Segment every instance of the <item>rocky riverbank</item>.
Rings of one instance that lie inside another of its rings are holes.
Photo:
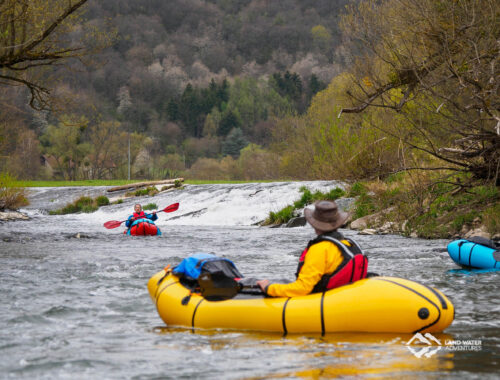
[[[398,221],[393,221],[392,215],[397,211],[395,207],[389,207],[387,209],[358,218],[348,220],[347,228],[356,230],[363,235],[385,235],[390,234],[403,235],[414,238],[421,238],[417,231],[408,232],[408,220]],[[481,218],[477,217],[470,223],[462,224],[461,230],[446,237],[452,239],[464,238],[466,239],[474,236],[478,236],[497,241],[500,241],[500,233],[490,233],[486,225],[483,224]],[[303,216],[303,209],[299,210],[295,210],[295,216],[285,223],[269,225],[268,227],[275,228],[279,227],[290,228],[302,226],[306,225],[306,221]],[[355,198],[338,198],[336,201],[340,208],[347,211],[352,210],[355,206]],[[262,221],[259,225],[263,225]]]

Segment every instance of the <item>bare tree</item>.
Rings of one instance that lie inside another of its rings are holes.
[[[39,76],[43,68],[59,65],[65,60],[82,54],[83,47],[75,44],[72,33],[77,24],[77,12],[88,0],[0,0],[0,84],[10,86],[26,86],[31,93],[30,106],[36,109],[42,109],[47,107],[50,89],[44,85],[42,80]]]
[[[413,148],[423,151],[445,163],[442,167],[471,173],[474,178],[500,184],[500,104],[499,100],[500,82],[500,19],[498,15],[498,0],[364,0],[357,6],[352,6],[343,20],[344,32],[353,53],[351,57],[352,71],[356,83],[349,92],[353,102],[352,107],[343,109],[342,113],[359,113],[370,107],[382,107],[394,111],[406,119],[407,128],[396,130],[390,126],[385,127],[386,132],[397,137]]]

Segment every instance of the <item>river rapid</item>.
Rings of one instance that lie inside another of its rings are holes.
[[[36,188],[30,190],[30,206],[23,210],[32,220],[0,223],[0,379],[140,379],[189,378],[211,379],[316,378],[430,378],[497,379],[500,366],[500,303],[498,299],[499,271],[466,271],[455,265],[445,250],[448,240],[424,240],[390,235],[366,236],[350,230],[341,231],[355,240],[368,252],[370,272],[414,280],[443,291],[455,306],[455,320],[444,334],[434,334],[441,341],[473,340],[482,344],[471,347],[414,347],[413,352],[406,344],[413,336],[402,334],[333,334],[323,337],[309,334],[285,336],[250,332],[193,330],[164,326],[148,294],[146,285],[149,278],[168,264],[177,264],[186,256],[199,252],[211,252],[231,258],[245,276],[261,278],[293,278],[299,253],[314,234],[311,227],[285,228],[264,228],[253,225],[269,214],[298,199],[300,185],[325,191],[341,185],[331,181],[320,182],[213,185],[188,185],[185,189],[126,201],[122,204],[103,207],[93,214],[50,216],[47,211],[59,208],[84,194],[93,196],[105,194],[106,187],[78,188]],[[160,213],[157,224],[164,234],[158,237],[130,237],[123,234],[124,228],[105,230],[104,221],[126,219],[137,201],[143,204],[154,203],[161,209],[172,203],[180,202],[180,209],[173,213]]]

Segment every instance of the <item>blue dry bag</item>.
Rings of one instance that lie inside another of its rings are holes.
[[[193,280],[197,280],[202,272],[210,272],[214,271],[222,272],[228,276],[233,278],[238,277],[242,277],[231,260],[224,258],[218,257],[212,254],[204,253],[198,253],[182,260],[180,264],[173,269],[173,274]]]

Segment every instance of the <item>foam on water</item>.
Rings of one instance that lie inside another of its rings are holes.
[[[106,206],[91,214],[77,214],[69,217],[85,224],[100,225],[109,220],[124,220],[132,213],[133,204],[138,203],[144,204],[155,203],[160,210],[175,202],[180,202],[180,207],[176,212],[167,214],[161,213],[156,224],[160,226],[175,224],[185,225],[226,226],[240,226],[251,225],[263,220],[268,216],[270,211],[277,211],[299,199],[301,195],[299,190],[303,185],[313,191],[319,190],[323,192],[329,191],[337,187],[344,188],[342,182],[332,181],[313,181],[309,182],[285,182],[263,183],[195,185],[186,185],[183,190],[177,190],[150,197],[136,197],[125,200],[122,204]],[[99,196],[105,194],[106,187],[94,188],[33,188],[30,196],[31,206],[25,210],[32,216],[44,213],[44,209],[52,210],[61,207],[83,195]]]

